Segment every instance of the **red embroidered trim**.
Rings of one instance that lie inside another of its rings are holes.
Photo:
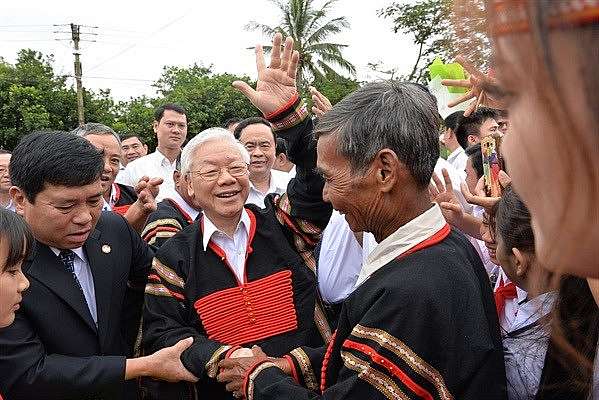
[[[147,242],[150,238],[154,236],[159,232],[165,232],[163,231],[170,232],[174,232],[176,233],[180,231],[178,228],[172,227],[162,226],[160,226],[150,231],[144,235],[143,239]]]
[[[441,242],[450,234],[451,230],[450,225],[446,223],[440,230],[427,239],[417,244],[403,253],[397,257],[399,259],[414,253],[425,248],[430,247]]]
[[[323,361],[322,365],[321,374],[321,384],[320,388],[322,393],[323,393],[326,387],[326,374],[331,354],[332,354],[333,347],[337,332],[337,330],[335,330],[328,345]]]
[[[169,198],[165,199],[170,202],[172,206],[176,208],[183,216],[189,224],[192,224],[193,222],[190,215],[174,200]]]
[[[415,382],[395,364],[385,357],[380,355],[372,348],[366,345],[346,339],[343,344],[343,347],[359,351],[368,356],[377,364],[381,366],[401,381],[414,393],[421,398],[428,400],[433,400],[433,396],[425,389]]]
[[[209,339],[232,345],[241,345],[297,329],[297,318],[293,298],[292,277],[291,270],[283,270],[269,276],[231,288],[215,292],[196,301],[194,306],[208,335]]]
[[[284,355],[283,357],[287,362],[290,368],[292,375],[292,377],[297,384],[300,384],[299,376],[296,368],[292,358],[288,355]]]
[[[290,100],[281,107],[273,112],[266,115],[265,114],[265,119],[269,120],[274,119],[290,109],[299,99],[299,95],[297,92]]]
[[[112,211],[120,215],[124,216],[130,207],[132,205],[125,205],[121,206],[116,206],[112,208]]]

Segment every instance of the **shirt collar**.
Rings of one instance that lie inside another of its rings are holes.
[[[202,243],[204,252],[206,250],[209,242],[213,235],[217,232],[223,233],[225,232],[220,231],[207,216],[204,212],[203,217],[203,239]],[[240,222],[239,220],[235,233],[240,229],[244,229],[249,236],[250,224],[251,224],[249,216],[247,212],[244,207],[241,215]]]
[[[447,161],[449,161],[453,160],[458,157],[461,153],[465,153],[464,149],[461,146],[457,148],[457,149],[450,153],[448,157],[447,156]]]
[[[429,238],[443,228],[447,223],[441,212],[439,206],[435,203],[431,208],[399,228],[399,229],[385,239],[372,250],[362,268],[355,286],[357,287],[365,281],[374,273],[385,265],[411,248]]]
[[[271,168],[269,183],[269,187],[266,193],[263,193],[257,189],[254,185],[250,179],[250,189],[262,195],[267,195],[271,193],[275,193],[280,194],[284,193],[286,190],[286,184],[283,188],[283,184],[280,181],[277,176]]]
[[[86,260],[84,252],[82,247],[78,247],[80,248],[69,249],[72,251],[78,256],[81,261],[86,262]],[[58,256],[62,250],[54,247],[50,247],[50,248],[55,255]]]
[[[160,163],[162,166],[175,167],[175,162],[171,163],[169,159],[162,153],[157,149],[152,154],[152,156],[156,158]]]
[[[514,331],[530,325],[549,314],[552,310],[557,298],[557,292],[551,291],[535,297],[521,304],[519,304],[517,313],[514,321],[512,324],[510,331]]]
[[[192,221],[194,221],[198,215],[200,211],[194,208],[186,202],[180,194],[176,191],[176,190],[171,193],[170,199],[174,201],[188,214]]]

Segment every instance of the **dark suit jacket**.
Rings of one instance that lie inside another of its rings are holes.
[[[97,307],[98,327],[93,321],[82,293],[71,275],[49,247],[38,242],[32,255],[23,267],[30,284],[13,324],[0,331],[0,392],[11,400],[22,399],[118,399],[125,398],[125,357],[131,354],[141,312],[144,288],[153,254],[137,233],[133,231],[122,217],[111,212],[103,212],[95,229],[85,243],[84,248],[93,277]]]

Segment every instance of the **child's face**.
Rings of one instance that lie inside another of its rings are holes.
[[[8,244],[4,239],[0,243],[0,269],[0,329],[9,325],[15,320],[15,313],[18,308],[21,301],[23,292],[29,287],[29,282],[22,272],[21,267],[22,261],[15,266],[5,269],[4,261],[8,256]]]

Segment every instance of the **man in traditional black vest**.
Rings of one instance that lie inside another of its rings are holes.
[[[13,324],[0,332],[0,391],[12,399],[78,399],[99,398],[108,399],[135,398],[135,380],[126,385],[125,381],[142,376],[150,376],[170,380],[195,380],[183,367],[179,360],[180,353],[191,344],[191,340],[181,341],[167,351],[136,359],[129,359],[139,324],[143,292],[153,253],[121,216],[108,212],[101,213],[103,192],[100,179],[103,167],[102,153],[85,139],[63,132],[42,132],[25,136],[16,148],[10,166],[11,179],[14,185],[10,190],[17,212],[25,217],[36,238],[36,249],[22,268],[31,284]]]

